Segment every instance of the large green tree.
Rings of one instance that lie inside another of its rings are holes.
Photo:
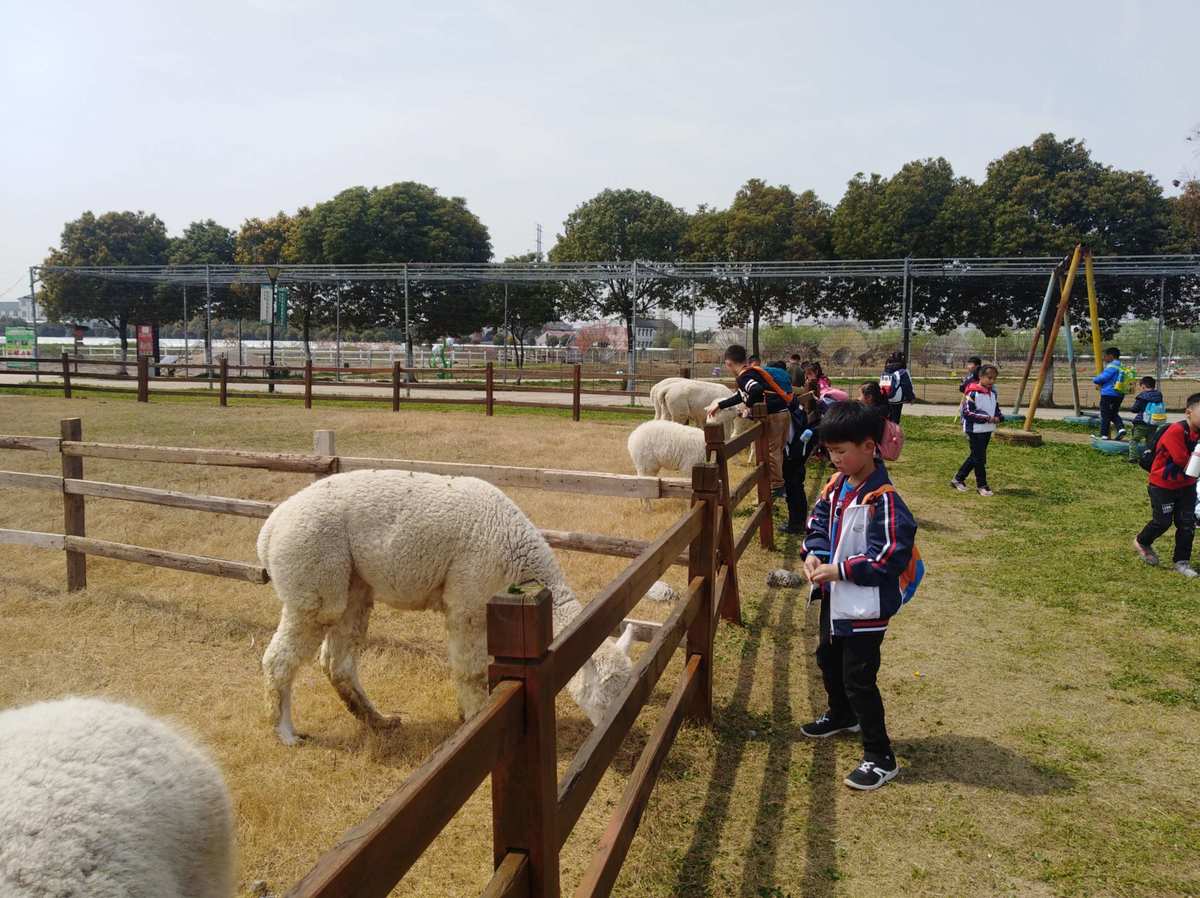
[[[307,263],[360,264],[407,262],[487,262],[491,256],[490,233],[480,220],[470,211],[464,198],[440,196],[435,188],[414,182],[401,182],[382,187],[352,187],[313,207],[311,213],[299,219],[289,244],[293,253]],[[410,317],[414,331],[431,340],[444,335],[460,335],[476,330],[485,315],[486,302],[477,285],[446,284],[421,278],[415,271],[409,282]],[[385,327],[404,322],[403,283],[385,282],[377,284],[346,287],[341,294],[343,319],[360,326]]]
[[[684,243],[686,255],[693,260],[720,263],[726,278],[699,281],[696,285],[702,304],[714,306],[719,310],[721,327],[731,327],[750,321],[752,351],[758,355],[761,320],[803,310],[817,311],[822,286],[816,282],[739,276],[739,263],[760,260],[804,260],[828,258],[831,247],[831,210],[810,190],[798,195],[787,186],[772,186],[753,178],[740,188],[728,210],[713,210],[702,206],[690,220]]]
[[[562,284],[551,281],[492,283],[484,291],[488,302],[488,321],[502,329],[505,341],[513,347],[518,368],[524,367],[524,346],[536,337],[543,325],[561,318],[564,289]],[[536,252],[505,258],[505,263],[529,263],[541,261]]]
[[[210,219],[190,223],[180,236],[171,240],[168,252],[168,262],[172,265],[220,265],[234,263],[237,243],[237,232]],[[232,298],[228,287],[218,286],[211,290],[213,308],[219,309],[227,305]],[[211,363],[211,350],[210,315],[204,315],[204,342],[207,362]],[[199,308],[201,303],[194,303],[191,308]]]
[[[673,261],[679,259],[688,221],[687,213],[650,192],[627,189],[607,189],[579,206],[569,214],[549,256],[553,262],[612,262]],[[671,306],[680,291],[678,285],[667,280],[648,277],[638,279],[636,286],[629,280],[615,276],[604,280],[570,283],[565,292],[566,312],[576,317],[620,318],[625,326],[630,359],[636,348],[635,321],[648,316],[657,305]]]
[[[157,215],[140,211],[108,212],[98,216],[87,210],[79,218],[64,224],[59,247],[51,248],[44,262],[46,266],[160,265],[166,263],[169,244],[165,225]],[[161,295],[152,283],[126,283],[43,271],[41,301],[51,321],[102,320],[116,329],[120,338],[123,359],[127,358],[128,324],[144,320],[154,326],[171,313],[163,304]]]

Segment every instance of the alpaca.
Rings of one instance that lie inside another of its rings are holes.
[[[728,438],[729,424],[736,415],[736,411],[732,409],[718,411],[712,419],[707,418],[707,412],[712,402],[725,399],[732,395],[731,391],[722,384],[684,379],[672,379],[657,393],[656,418],[681,423],[693,423],[701,427],[708,423],[725,423]],[[661,405],[662,414],[657,413]]]
[[[670,421],[651,420],[644,422],[632,431],[627,441],[627,448],[636,472],[639,476],[657,477],[662,469],[679,471],[684,477],[689,477],[694,466],[706,462],[706,449],[703,430]],[[653,506],[649,499],[644,498],[640,501],[643,509],[649,509]]]
[[[445,614],[449,636],[449,660],[463,720],[476,714],[487,700],[486,604],[492,595],[513,583],[536,579],[553,593],[553,632],[560,633],[584,608],[568,584],[553,553],[537,529],[511,500],[494,486],[478,479],[389,470],[367,470],[330,476],[312,484],[281,503],[265,521],[256,546],[283,606],[280,623],[263,657],[271,721],[280,740],[289,746],[298,742],[291,716],[291,688],[296,670],[320,648],[320,665],[350,712],[373,728],[396,725],[377,711],[358,682],[357,665],[375,600],[402,610],[435,609]],[[604,643],[567,684],[568,692],[595,725],[630,677],[629,641]]]
[[[674,384],[685,382],[686,378],[676,377],[667,377],[652,385],[649,391],[649,396],[654,412],[654,420],[660,420],[669,419],[669,415],[663,402],[663,396],[667,389]]]
[[[0,895],[39,898],[86,896],[93,898],[230,898],[234,893],[234,822],[230,797],[219,770],[205,752],[177,729],[132,707],[98,699],[72,698],[38,703],[0,713]]]

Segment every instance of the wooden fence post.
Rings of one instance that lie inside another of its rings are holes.
[[[76,456],[69,456],[62,452],[60,447],[62,474],[64,481],[62,500],[64,511],[64,535],[85,537],[85,501],[82,495],[68,494],[65,490],[65,478],[83,479],[83,458]],[[71,592],[86,588],[86,554],[67,549],[66,556],[67,590]],[[61,439],[65,441],[82,441],[82,427],[80,418],[69,418],[61,420],[60,429]]]
[[[490,361],[486,362],[485,381],[485,414],[491,417],[494,413],[494,363]]]
[[[313,375],[312,370],[313,366],[310,358],[305,360],[304,371],[304,406],[307,410],[312,408]]]
[[[68,353],[64,351],[62,354],[62,371],[64,398],[71,398],[72,394],[70,364],[70,358]]]
[[[766,503],[771,510],[762,518],[759,529],[760,546],[765,549],[774,550],[773,500],[771,478],[771,455],[769,447],[770,442],[767,423],[767,408],[765,403],[760,403],[751,408],[751,418],[762,426],[756,438],[756,461],[763,463],[763,471],[757,485],[758,504]]]
[[[581,420],[581,364],[575,363],[573,367],[573,383],[572,406],[572,419],[577,422]]]
[[[723,563],[728,569],[722,590],[714,598],[723,618],[740,626],[740,587],[737,574],[737,562],[733,524],[733,514],[728,459],[725,448],[725,433],[723,425],[710,423],[705,425],[704,432],[707,450],[706,456],[715,460],[718,473],[717,491],[722,512],[719,518],[717,545],[718,569]]]
[[[691,379],[691,371],[690,367],[686,366],[681,366],[679,376],[685,379]]]
[[[718,515],[720,504],[718,465],[707,463],[692,468],[693,505],[702,502],[706,505],[701,532],[689,546],[688,563],[688,580],[703,576],[705,581],[701,594],[698,611],[687,633],[687,657],[696,654],[702,656],[701,679],[691,706],[686,712],[689,719],[710,723],[712,716],[714,606],[721,599],[716,594],[716,555]]]
[[[400,394],[401,372],[402,362],[393,362],[392,381],[392,412],[398,412],[400,407]]]
[[[335,432],[332,430],[316,430],[313,436],[313,445],[314,453],[318,455],[331,456],[336,456],[336,449]],[[314,481],[322,479],[329,475],[326,473],[318,473],[314,475]]]
[[[222,355],[219,361],[219,372],[220,376],[219,393],[219,407],[227,407],[228,377],[228,360],[226,356]]]
[[[557,760],[552,656],[546,652],[553,638],[552,627],[553,602],[549,590],[537,583],[515,592],[497,593],[487,605],[487,651],[494,659],[489,668],[489,689],[506,679],[523,681],[524,725],[507,752],[500,755],[491,776],[492,790],[494,867],[499,865],[510,851],[526,852],[529,862],[530,898],[560,898],[559,845],[556,821],[557,805]]]
[[[149,401],[149,358],[146,356],[139,356],[137,360],[137,401],[145,403]]]

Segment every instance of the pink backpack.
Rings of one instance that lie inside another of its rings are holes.
[[[887,420],[884,424],[883,437],[879,447],[881,457],[887,461],[893,461],[899,459],[904,443],[904,437],[900,426],[893,421]]]

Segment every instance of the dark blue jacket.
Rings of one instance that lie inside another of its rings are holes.
[[[1131,410],[1134,416],[1134,423],[1143,424],[1152,423],[1145,420],[1143,414],[1146,408],[1149,403],[1163,403],[1164,401],[1161,391],[1157,389],[1146,389],[1136,395]]]
[[[902,606],[901,575],[905,573],[913,557],[917,522],[898,493],[890,492],[874,501],[867,529],[867,552],[844,559],[840,566],[840,577],[861,586],[877,586],[880,594],[880,619],[871,621],[831,620],[834,636],[854,635],[856,631],[875,632],[885,628],[888,621]],[[838,497],[848,477],[836,473],[825,486],[809,517],[802,555],[814,554],[826,561],[833,557],[836,546],[842,537],[838,526],[845,508],[891,483],[886,467],[877,460],[876,469],[867,479],[839,502]]]

